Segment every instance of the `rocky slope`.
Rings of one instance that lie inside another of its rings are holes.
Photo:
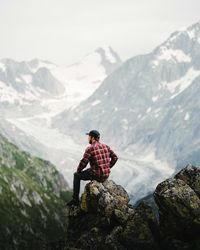
[[[69,199],[71,195],[67,182],[65,181],[63,177],[50,162],[30,155],[29,153],[22,151],[0,134],[0,249],[41,249],[44,244],[53,241],[63,238],[66,232],[66,223],[63,219],[64,213],[65,201]]]
[[[157,186],[153,194],[158,210],[158,217],[153,211],[148,202],[142,201],[135,207],[129,204],[129,198],[127,193],[123,187],[110,180],[100,183],[93,181],[85,185],[85,190],[81,197],[81,201],[80,206],[69,208],[68,213],[69,222],[67,230],[68,230],[65,249],[102,249],[139,250],[152,249],[179,250],[183,249],[194,250],[200,249],[200,242],[199,238],[200,228],[200,168],[190,165],[188,165],[172,178],[167,179],[159,184]]]

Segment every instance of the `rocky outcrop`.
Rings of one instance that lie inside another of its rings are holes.
[[[168,249],[200,249],[200,243],[199,239],[200,231],[200,192],[199,194],[200,186],[200,168],[190,165],[189,165],[176,174],[174,178],[170,178],[164,181],[157,186],[154,195],[155,200],[159,208],[159,227],[161,235],[161,238],[167,250]]]
[[[68,230],[68,250],[71,247],[75,247],[81,249],[132,249],[133,245],[135,249],[150,249],[151,247],[158,250],[156,241],[154,237],[158,228],[158,223],[156,218],[152,211],[151,207],[148,204],[141,202],[137,208],[135,208],[129,204],[129,197],[126,191],[120,185],[116,185],[114,181],[110,180],[100,183],[94,180],[85,185],[85,190],[81,197],[81,202],[79,207],[70,208],[68,212],[69,219]]]
[[[81,197],[81,201],[79,206],[68,208],[68,231],[65,250],[76,249],[96,249],[123,250],[128,249],[139,250],[152,249],[157,250],[161,249],[180,250],[185,249],[192,250],[196,250],[200,249],[200,242],[198,238],[200,231],[200,198],[199,194],[200,186],[200,168],[190,165],[188,165],[172,178],[170,178],[157,185],[153,195],[154,200],[158,207],[158,215],[156,215],[154,210],[146,201],[142,201],[136,206],[129,204],[129,197],[125,189],[111,180],[100,183],[94,180],[86,184],[85,189]]]

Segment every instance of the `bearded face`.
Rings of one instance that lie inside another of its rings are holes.
[[[92,137],[90,135],[88,138],[89,144],[92,144]]]
[[[95,138],[95,137],[89,135],[88,138],[89,145],[90,143],[91,145],[93,140],[99,141],[99,138]]]

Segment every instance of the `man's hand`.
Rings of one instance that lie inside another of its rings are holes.
[[[112,168],[114,166],[118,159],[118,157],[110,147],[108,145],[108,147],[110,154],[111,161],[110,162],[110,168]]]

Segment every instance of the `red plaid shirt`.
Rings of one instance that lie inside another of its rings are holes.
[[[103,181],[107,179],[109,175],[110,171],[110,168],[112,168],[118,159],[118,157],[108,145],[96,141],[86,148],[86,149],[82,159],[81,159],[79,164],[77,168],[77,172],[81,172],[87,165],[89,161],[90,162],[90,166],[89,171],[99,179],[99,181]]]

